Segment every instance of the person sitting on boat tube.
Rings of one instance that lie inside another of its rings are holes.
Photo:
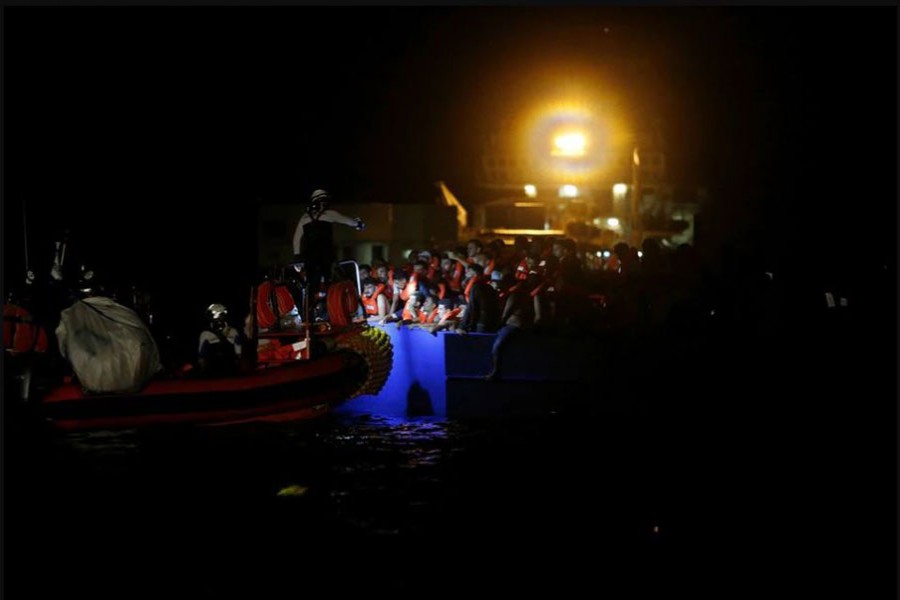
[[[235,373],[238,369],[241,352],[241,334],[237,329],[229,325],[226,320],[228,312],[224,305],[215,303],[210,305],[206,311],[209,321],[209,328],[200,334],[198,353],[198,364],[202,372],[209,375],[223,375]]]
[[[308,207],[297,223],[293,237],[294,266],[297,271],[305,270],[306,276],[306,284],[307,298],[310,290],[317,290],[320,282],[329,283],[332,266],[336,257],[331,224],[338,223],[362,231],[366,228],[364,222],[358,217],[350,218],[327,206],[332,196],[326,191],[318,188],[311,195]]]

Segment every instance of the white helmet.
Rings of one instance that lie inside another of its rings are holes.
[[[227,308],[223,304],[216,303],[212,304],[206,309],[207,315],[211,320],[224,320],[228,313]]]
[[[309,210],[312,212],[320,212],[325,209],[327,201],[330,200],[330,195],[326,190],[318,189],[312,193],[310,197]]]

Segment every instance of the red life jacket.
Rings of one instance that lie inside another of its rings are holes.
[[[515,273],[515,279],[522,281],[528,278],[529,268],[526,259],[522,259],[519,263]]]
[[[10,303],[5,303],[3,310],[3,343],[4,351],[13,354],[32,352],[45,353],[49,347],[45,329],[34,323],[29,312],[25,309]]]
[[[258,362],[285,362],[300,359],[305,357],[308,358],[308,349],[295,350],[292,344],[282,343],[276,339],[269,339],[267,343],[259,347],[257,357]]]

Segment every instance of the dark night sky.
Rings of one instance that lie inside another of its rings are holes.
[[[4,35],[5,187],[5,278],[18,280],[21,261],[21,201],[27,205],[31,240],[70,225],[89,251],[101,255],[113,271],[127,263],[147,273],[174,272],[184,267],[219,279],[232,265],[244,270],[254,260],[255,206],[259,199],[300,199],[316,187],[327,187],[349,201],[413,201],[431,198],[433,180],[446,179],[465,201],[481,139],[504,118],[555,88],[576,85],[582,73],[601,73],[634,115],[655,114],[662,120],[670,148],[670,171],[684,187],[709,186],[716,199],[707,223],[722,234],[769,236],[794,248],[883,239],[881,247],[893,257],[896,219],[897,16],[894,8],[629,8],[590,7],[403,8],[106,8],[7,8]]]

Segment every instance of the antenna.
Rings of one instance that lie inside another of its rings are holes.
[[[26,278],[27,279],[30,270],[29,265],[28,251],[27,230],[27,224],[26,211],[24,201],[22,205],[23,227],[24,251]]]

